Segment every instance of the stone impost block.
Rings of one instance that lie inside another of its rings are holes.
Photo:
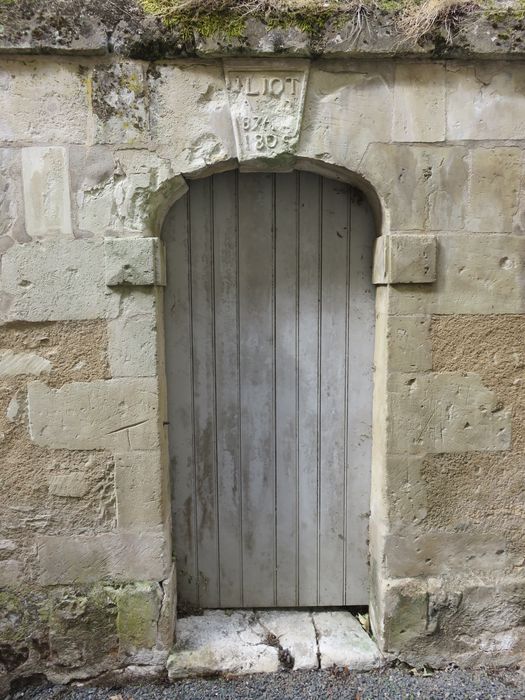
[[[149,315],[130,317],[122,316],[109,322],[108,327],[108,355],[112,377],[142,377],[147,376],[152,377],[157,375],[157,326],[156,317]]]
[[[392,140],[406,142],[435,142],[444,140],[446,128],[445,123],[445,64],[434,64],[408,63],[396,65],[395,70],[394,101],[394,116],[392,132]]]
[[[163,246],[162,242],[157,238],[148,238],[135,237],[131,238],[108,238],[104,239],[106,285],[111,286],[129,285],[134,286],[142,286],[165,285],[165,268]]]
[[[168,497],[163,493],[164,481],[162,475],[162,466],[161,455],[158,451],[132,452],[119,453],[115,454],[115,483],[117,507],[117,524],[119,528],[141,531],[145,528],[163,525],[163,500]]]
[[[31,382],[28,386],[28,403],[30,436],[35,443],[46,447],[69,449],[109,449],[119,451],[138,450],[156,450],[159,444],[157,383],[154,378],[130,379],[99,380],[87,383],[75,382],[63,385],[60,389],[52,389],[42,382]]]
[[[62,147],[32,147],[22,149],[22,167],[26,230],[29,236],[33,238],[41,238],[61,236],[72,236],[72,223],[69,178],[69,161],[66,149]]]
[[[393,373],[388,382],[389,399],[388,449],[391,454],[415,453],[460,453],[474,451],[497,451],[509,449],[511,440],[511,412],[502,408],[492,391],[485,387],[478,374],[438,373],[412,374]]]
[[[425,283],[430,283],[436,281],[437,239],[434,235],[412,234],[392,234],[380,236],[376,241],[374,259],[373,280],[374,284]]]
[[[146,533],[136,534],[111,532],[90,536],[37,536],[38,559],[40,570],[39,580],[42,585],[51,585],[95,582],[104,579],[116,581],[149,580],[162,581],[169,575],[171,560],[168,544],[164,535],[160,533]]]
[[[2,269],[0,299],[0,319],[7,321],[19,321],[87,320],[116,315],[114,310],[118,305],[118,296],[108,292],[104,282],[104,258],[102,241],[84,240],[52,240],[52,241],[29,243],[11,248],[2,258]]]

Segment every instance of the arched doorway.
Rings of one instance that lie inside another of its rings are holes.
[[[359,605],[368,603],[367,527],[370,495],[374,297],[371,275],[374,222],[363,195],[349,185],[306,172],[241,174],[233,171],[189,182],[189,192],[173,206],[162,230],[167,249],[166,336],[170,453],[173,489],[173,534],[176,552],[179,601],[203,607],[278,607]]]

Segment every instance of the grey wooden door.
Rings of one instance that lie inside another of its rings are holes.
[[[285,174],[241,174],[231,172],[191,182],[188,194],[174,205],[164,225],[164,239],[167,245],[166,348],[169,412],[169,439],[173,489],[173,521],[179,596],[183,602],[204,607],[336,606],[367,604],[367,534],[370,479],[374,293],[371,281],[373,222],[365,200],[347,185],[304,172]]]

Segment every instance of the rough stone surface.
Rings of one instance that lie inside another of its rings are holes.
[[[155,450],[159,443],[157,424],[157,384],[155,379],[144,378],[140,379],[116,379],[83,383],[77,382],[66,384],[59,389],[53,389],[41,382],[31,382],[28,386],[28,412],[31,438],[37,445],[67,449],[112,449],[120,451],[131,449]]]
[[[374,261],[373,282],[377,284],[430,283],[436,281],[436,269],[437,241],[435,236],[426,236],[421,234],[413,235],[408,234],[398,235],[380,236],[376,242]]]
[[[260,625],[271,635],[277,638],[280,648],[289,652],[293,659],[293,670],[315,669],[319,666],[317,637],[312,615],[301,611],[267,611],[256,614]]]
[[[381,657],[375,644],[352,615],[344,610],[334,612],[313,612],[313,622],[317,633],[321,668],[342,667],[354,670],[369,670],[381,664]]]
[[[163,493],[164,481],[162,477],[162,466],[161,455],[155,451],[135,451],[115,454],[115,478],[117,506],[117,523],[120,528],[141,531],[145,528],[161,526],[163,522],[163,506],[168,494]]]

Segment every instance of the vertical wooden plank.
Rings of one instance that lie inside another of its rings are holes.
[[[297,493],[298,489],[297,372],[297,326],[298,322],[297,269],[298,222],[297,199],[298,174],[292,173],[276,175],[275,220],[275,433],[276,457],[276,520],[277,606],[293,606],[298,604],[298,562]]]
[[[368,605],[368,516],[370,496],[372,426],[373,370],[375,315],[375,290],[372,284],[372,259],[375,236],[372,212],[361,193],[354,191],[352,195],[351,218],[349,333],[348,426],[347,433],[348,445],[347,512],[346,605]]]
[[[318,604],[318,442],[319,341],[320,255],[320,177],[309,173],[301,172],[299,176],[299,217],[298,284],[299,288],[298,311],[298,457],[299,461],[298,508],[298,567],[299,606],[314,606]]]
[[[198,536],[198,582],[199,604],[204,607],[215,607],[219,605],[218,552],[218,522],[216,456],[214,320],[212,200],[212,179],[206,179],[192,182],[190,206],[191,264],[191,284],[193,327],[192,342],[193,368],[193,401],[195,440],[195,469],[197,484],[196,497]]]
[[[273,356],[274,352],[273,285],[273,176],[265,174],[245,174],[239,178],[239,256],[241,412],[242,416],[241,435],[242,498],[243,508],[243,556],[244,606],[275,606],[274,495],[274,377]]]
[[[215,320],[217,437],[217,467],[218,473],[220,600],[221,607],[240,607],[242,600],[242,508],[240,462],[240,428],[238,334],[238,263],[237,173],[229,172],[214,177],[213,198],[214,202]]]
[[[321,374],[320,465],[320,504],[319,559],[320,575],[319,605],[343,605],[344,586],[343,582],[345,543],[345,445],[346,423],[346,381],[347,289],[349,241],[349,187],[333,181],[323,180],[321,336],[321,353],[320,370]]]
[[[169,450],[172,479],[173,536],[177,568],[178,595],[180,599],[196,605],[198,601],[197,586],[197,541],[196,524],[193,434],[192,380],[191,329],[191,292],[189,282],[189,242],[188,219],[189,194],[178,201],[169,214],[164,225],[164,238],[166,245],[167,283],[165,294],[165,305],[166,373],[168,385]]]

